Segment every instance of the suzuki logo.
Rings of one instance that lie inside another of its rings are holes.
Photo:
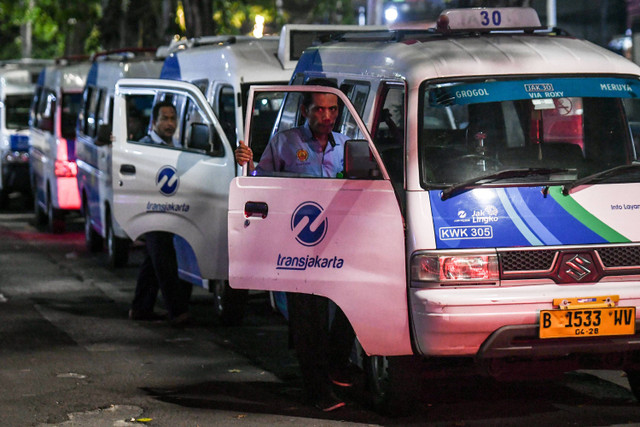
[[[172,196],[177,191],[179,182],[179,178],[177,172],[173,167],[169,166],[165,166],[160,169],[156,177],[156,185],[160,192],[161,193],[166,196]]]
[[[291,229],[294,233],[297,241],[304,246],[315,246],[323,240],[326,234],[328,227],[328,219],[323,216],[323,208],[315,202],[307,201],[299,205],[291,216]]]
[[[592,272],[591,267],[591,262],[587,259],[579,255],[575,255],[574,257],[566,261],[565,266],[566,268],[565,273],[577,281],[581,280]]]

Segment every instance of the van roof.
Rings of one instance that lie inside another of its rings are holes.
[[[116,82],[121,78],[157,78],[160,74],[164,60],[156,55],[156,49],[142,49],[120,49],[116,51],[109,51],[96,54],[89,70],[86,81],[86,85],[96,85],[114,90]]]
[[[231,39],[225,36],[218,39],[219,43],[211,43],[196,45],[175,51],[168,56],[162,69],[161,78],[190,81],[218,76],[225,76],[247,82],[258,81],[289,81],[290,71],[285,73],[276,56],[278,39],[273,37],[267,37],[259,39],[251,37],[240,37]],[[230,75],[230,70],[234,71]]]
[[[219,77],[228,74],[231,69],[239,81],[254,82],[267,82],[288,81],[302,51],[307,47],[349,32],[359,32],[387,30],[382,26],[326,25],[289,24],[282,27],[280,36],[269,36],[258,38],[247,36],[232,36],[228,35],[208,36],[174,42],[169,47],[169,54],[161,74],[161,78],[191,81],[214,76]]]
[[[87,61],[75,62],[71,64],[58,64],[45,67],[40,74],[37,84],[40,86],[45,86],[54,90],[60,89],[64,92],[79,92],[83,90],[91,64]]]
[[[399,30],[376,35],[348,36],[341,41],[309,48],[298,63],[297,71],[318,72],[337,72],[355,75],[367,75],[394,78],[401,77],[417,85],[423,80],[450,77],[578,73],[585,74],[617,74],[640,75],[640,67],[623,57],[589,42],[553,32],[512,32],[460,34],[444,34],[433,31],[403,31]]]

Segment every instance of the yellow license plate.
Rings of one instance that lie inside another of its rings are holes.
[[[539,330],[540,338],[557,338],[624,335],[630,335],[635,333],[635,307],[613,307],[611,308],[569,309],[559,310],[544,310],[540,312],[540,325]]]

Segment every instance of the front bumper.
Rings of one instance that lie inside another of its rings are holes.
[[[493,287],[495,288],[421,289],[411,288],[409,292],[413,338],[416,351],[424,356],[465,356],[486,358],[507,357],[557,357],[574,353],[607,352],[640,350],[640,329],[636,328],[636,335],[579,338],[539,339],[538,332],[540,310],[555,310],[552,301],[557,298],[576,298],[611,295],[619,295],[619,306],[640,306],[640,284],[637,277],[627,277],[625,281],[602,281],[595,284],[571,285],[558,285],[552,282],[543,284]]]

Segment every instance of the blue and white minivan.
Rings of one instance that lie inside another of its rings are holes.
[[[624,370],[635,395],[640,398],[640,202],[640,167],[637,130],[640,119],[640,67],[617,54],[554,29],[542,28],[533,8],[477,8],[445,11],[432,29],[406,28],[373,35],[347,35],[340,40],[308,48],[299,60],[290,87],[252,88],[249,98],[287,91],[275,132],[298,125],[300,91],[335,92],[344,105],[335,130],[347,135],[343,172],[334,177],[316,178],[286,174],[253,177],[245,172],[231,181],[228,218],[229,280],[231,288],[309,293],[327,297],[341,308],[354,328],[372,400],[381,411],[409,411],[425,396],[420,387],[437,394],[437,375],[464,365],[496,378],[539,377],[581,368]],[[300,86],[311,77],[333,78],[342,90]],[[252,111],[247,111],[247,139],[258,161],[262,140],[252,141]]]
[[[30,126],[30,177],[34,200],[34,212],[37,224],[46,224],[49,231],[55,233],[63,232],[66,226],[64,218],[66,214],[79,212],[81,206],[77,183],[77,170],[75,146],[76,121],[82,104],[82,95],[90,65],[88,58],[57,59],[55,64],[45,67],[39,75],[31,107],[29,126]]]
[[[31,186],[29,178],[29,117],[30,107],[38,76],[43,67],[50,64],[54,61],[25,58],[25,59],[5,61],[0,62],[0,209],[8,204],[10,194],[14,192],[21,192],[29,200],[31,196]]]
[[[334,93],[343,104],[335,130],[346,135],[343,173],[321,178],[285,173],[270,176],[236,175],[232,143],[201,91],[193,84],[163,80],[121,80],[116,88],[113,155],[115,216],[131,238],[152,230],[165,230],[181,235],[193,249],[202,277],[225,280],[235,289],[309,293],[327,297],[342,309],[356,333],[359,360],[372,401],[380,411],[405,412],[417,405],[424,377],[438,378],[446,368],[467,365],[495,378],[540,376],[581,368],[624,370],[634,393],[640,397],[640,335],[637,309],[640,304],[640,164],[638,154],[640,111],[640,67],[612,52],[554,29],[543,28],[533,8],[477,8],[444,11],[434,28],[411,28],[368,34],[347,34],[337,40],[307,48],[292,75],[294,85],[249,88],[244,136],[258,159],[271,133],[300,125],[299,105],[303,92]],[[126,105],[132,97],[183,96],[198,112],[183,121],[185,148],[150,147],[128,139]],[[261,108],[255,100],[277,95],[281,101],[271,132],[252,125]],[[301,85],[312,76],[335,79],[339,89]],[[304,162],[308,154],[300,149],[297,159]]]
[[[164,58],[158,56],[156,49],[142,49],[138,48],[104,52],[94,55],[82,95],[82,101],[76,128],[76,160],[78,167],[77,182],[82,211],[85,221],[85,240],[88,249],[93,252],[102,250],[106,241],[108,264],[112,267],[124,266],[128,261],[130,239],[114,219],[112,206],[113,198],[111,160],[111,136],[114,92],[116,83],[119,79],[128,77],[139,78],[157,78],[160,74]],[[132,104],[127,106],[131,117],[139,119],[139,128],[131,138],[138,139],[147,134],[150,121],[151,105],[138,105]]]

